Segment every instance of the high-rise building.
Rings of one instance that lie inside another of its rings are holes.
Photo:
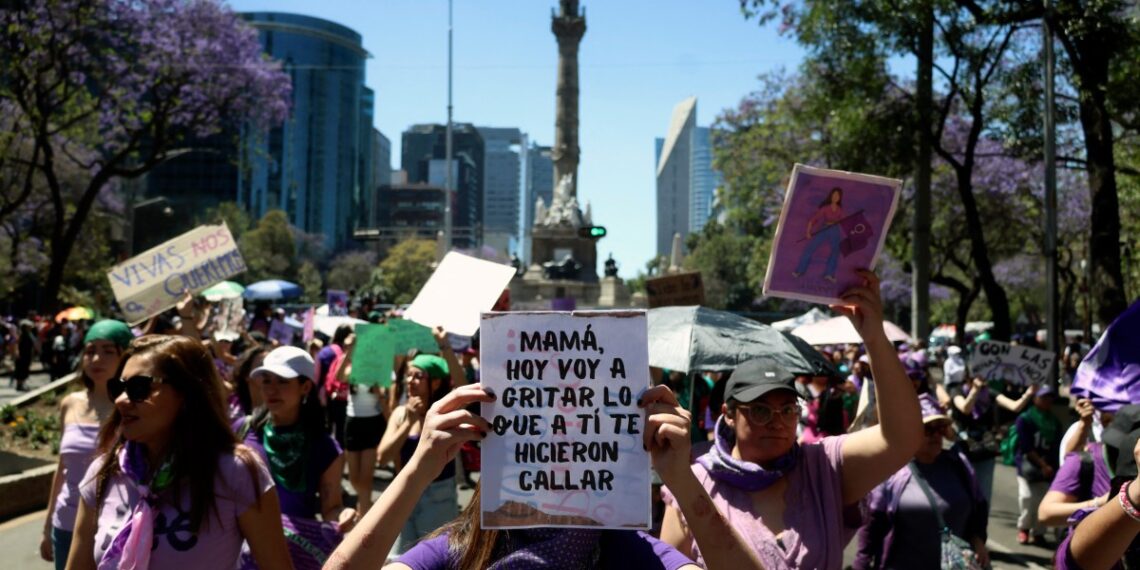
[[[391,155],[391,141],[376,128],[371,128],[371,146],[372,180],[366,189],[366,204],[369,214],[366,226],[375,227],[377,223],[376,212],[379,188],[392,182]]]
[[[278,208],[287,212],[290,222],[302,231],[324,234],[327,247],[334,250],[348,247],[354,227],[366,222],[365,190],[372,184],[372,122],[373,94],[364,84],[364,63],[369,54],[363,49],[360,34],[342,25],[310,16],[269,12],[242,13],[242,17],[258,31],[264,52],[282,63],[292,82],[291,114],[284,124],[246,142],[238,198],[253,216],[260,217],[266,210]]]
[[[520,256],[525,263],[529,264],[531,260],[531,233],[534,223],[535,204],[540,196],[548,207],[553,199],[553,171],[552,148],[548,146],[541,146],[532,143],[527,150],[524,202],[521,207],[522,229],[522,252]]]
[[[525,145],[526,135],[516,128],[477,127],[484,140],[485,147],[484,162],[483,211],[483,243],[505,254],[510,254],[517,242],[520,223],[520,207],[524,166],[526,150]]]
[[[478,129],[467,123],[453,123],[452,189],[452,244],[458,247],[467,248],[479,246],[482,242],[484,166],[485,142]],[[435,186],[444,186],[447,172],[446,159],[446,126],[437,124],[420,124],[412,126],[402,134],[401,169],[407,172],[408,184],[426,183]]]
[[[655,139],[656,160],[657,218],[657,255],[668,256],[671,252],[673,235],[678,233],[683,236],[702,230],[712,212],[715,190],[722,183],[722,176],[712,168],[712,148],[709,128],[696,126],[697,98],[691,97],[681,102],[674,108],[667,137]]]

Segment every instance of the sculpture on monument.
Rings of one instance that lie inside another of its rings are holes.
[[[618,272],[617,264],[613,257],[611,252],[605,262],[604,269],[604,273],[605,277],[616,277]]]
[[[543,207],[540,211],[536,204],[536,220],[538,225],[549,227],[564,226],[576,228],[583,225],[583,215],[579,209],[576,197],[573,192],[574,185],[573,174],[563,174],[559,180],[554,190],[551,205],[547,209],[539,197],[540,203]],[[546,214],[541,218],[537,217],[540,212]]]

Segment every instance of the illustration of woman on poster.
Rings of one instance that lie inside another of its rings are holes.
[[[844,219],[845,215],[842,205],[843,191],[840,187],[833,187],[824,201],[819,204],[817,212],[808,220],[805,239],[810,241],[802,253],[796,268],[791,275],[798,278],[806,272],[817,249],[825,244],[830,248],[823,277],[832,283],[836,281],[835,274],[837,269],[841,251],[842,232],[840,222]],[[819,229],[813,235],[813,228]]]

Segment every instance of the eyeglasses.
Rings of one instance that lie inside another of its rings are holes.
[[[736,409],[741,410],[748,419],[753,423],[759,425],[764,425],[769,423],[778,416],[786,423],[797,421],[802,412],[802,407],[797,404],[791,404],[776,408],[761,404],[753,405],[737,405]]]
[[[111,392],[112,400],[116,399],[120,393],[125,392],[129,401],[133,403],[137,403],[145,401],[150,395],[154,383],[161,383],[161,379],[143,375],[137,375],[130,378],[120,378],[118,382],[111,382],[108,387]]]

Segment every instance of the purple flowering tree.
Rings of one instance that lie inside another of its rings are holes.
[[[184,148],[188,141],[216,134],[229,125],[261,129],[280,122],[287,116],[290,78],[262,55],[256,33],[227,8],[213,0],[27,0],[0,9],[0,48],[6,55],[0,62],[0,103],[15,109],[16,136],[31,141],[31,148],[6,159],[5,169],[15,169],[9,180],[36,180],[46,190],[50,262],[44,290],[48,310],[56,308],[69,263],[96,202],[116,179],[138,177]],[[17,184],[1,189],[7,194],[0,204],[0,213],[13,214],[35,195]],[[87,173],[81,183],[69,183],[61,173],[73,168]]]

